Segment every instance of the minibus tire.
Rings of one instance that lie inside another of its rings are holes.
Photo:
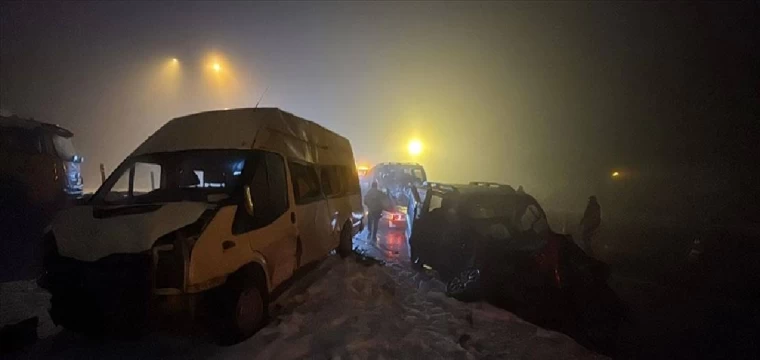
[[[352,235],[351,231],[351,227],[347,222],[341,231],[340,236],[340,240],[339,245],[337,251],[341,258],[346,258],[352,253],[353,249]]]
[[[220,345],[232,345],[246,340],[262,328],[267,317],[267,305],[265,295],[259,282],[244,271],[232,275],[225,285],[221,295],[222,314],[221,318]]]

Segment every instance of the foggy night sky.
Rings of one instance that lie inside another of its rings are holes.
[[[433,181],[495,180],[523,186],[538,197],[582,207],[588,194],[600,192],[613,169],[622,169],[649,181],[652,197],[678,190],[696,197],[706,192],[744,196],[738,189],[756,190],[758,169],[752,154],[758,154],[759,23],[757,3],[707,4],[488,2],[247,3],[155,2],[107,3],[21,2],[0,4],[0,107],[13,113],[64,126],[75,133],[74,143],[85,158],[84,173],[87,188],[99,186],[98,163],[104,163],[109,172],[146,137],[173,117],[210,109],[252,107],[268,85],[262,106],[275,106],[319,123],[349,138],[360,163],[406,160],[405,145],[411,137],[419,137],[427,147],[420,160]],[[203,58],[212,51],[224,57],[235,87],[213,90],[205,79]],[[182,73],[170,84],[161,83],[160,66],[173,57],[180,59]],[[683,206],[695,206],[682,198]]]

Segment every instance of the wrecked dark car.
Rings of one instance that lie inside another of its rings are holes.
[[[614,343],[618,325],[626,314],[622,304],[606,283],[609,270],[605,264],[587,255],[575,244],[570,236],[553,232],[549,226],[543,209],[533,197],[508,185],[474,182],[466,185],[453,185],[430,183],[423,191],[425,196],[414,196],[422,202],[414,211],[414,224],[410,240],[411,260],[414,267],[428,266],[436,270],[447,284],[447,291],[450,296],[463,300],[487,299],[495,304],[513,311],[527,320],[572,334],[580,343],[592,343],[597,348]],[[593,334],[588,324],[594,324]]]

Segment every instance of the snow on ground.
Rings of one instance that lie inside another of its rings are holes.
[[[508,312],[483,303],[463,303],[447,297],[442,283],[429,275],[395,264],[387,266],[373,265],[350,258],[345,260],[332,256],[296,282],[272,305],[272,319],[269,325],[245,342],[229,347],[220,347],[201,337],[155,334],[133,341],[116,340],[102,341],[91,340],[65,330],[50,336],[23,352],[15,355],[22,358],[234,358],[283,359],[315,358],[320,359],[377,359],[436,358],[459,359],[492,358],[568,359],[600,357],[577,344],[564,334],[544,330],[522,320]],[[41,316],[40,329],[53,325],[39,312],[40,303],[48,301],[44,292],[19,286],[17,290],[35,314]],[[4,297],[9,295],[4,286]]]
[[[27,280],[29,281],[17,281],[0,283],[0,327],[7,324],[14,324],[35,316],[39,317],[38,335],[41,337],[47,337],[53,335],[58,331],[52,321],[47,311],[49,304],[50,294],[36,285],[35,281]]]
[[[547,331],[525,322],[508,312],[485,304],[466,304],[447,297],[442,283],[428,275],[398,266],[366,266],[350,260],[344,262],[332,257],[319,270],[327,272],[304,291],[286,298],[283,311],[278,317],[278,323],[266,328],[251,341],[228,349],[234,353],[246,349],[264,359],[299,358],[310,356],[329,358],[528,358],[591,358],[596,356],[583,348],[563,334]]]

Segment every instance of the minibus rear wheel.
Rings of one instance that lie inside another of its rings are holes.
[[[264,325],[267,313],[267,303],[264,288],[257,276],[253,276],[247,271],[239,271],[231,276],[225,285],[222,294],[222,311],[220,341],[221,345],[229,345],[238,343],[250,337]]]

